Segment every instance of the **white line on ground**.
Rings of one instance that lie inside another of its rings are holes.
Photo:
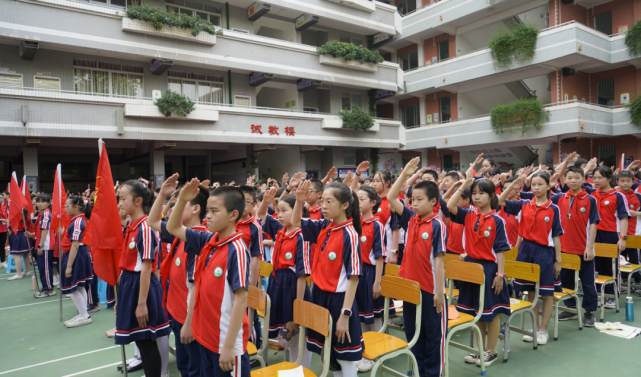
[[[104,348],[79,354],[53,360],[48,361],[27,366],[14,369],[8,371],[0,372],[0,375],[6,374],[14,372],[39,366],[56,362],[73,358],[90,354],[118,347],[119,346],[112,346]],[[76,376],[74,374],[69,376]],[[92,371],[90,370],[85,372]]]
[[[87,373],[102,369],[103,369],[115,366],[120,364],[123,362],[118,362],[114,363],[98,367],[79,372],[62,376],[63,377],[71,377],[76,376]]]
[[[0,307],[0,311],[5,310],[17,308],[34,305],[52,302],[59,302],[59,299],[53,299],[55,300],[44,301],[35,303],[20,305],[11,307],[1,308]],[[71,300],[68,298],[63,298],[63,301],[67,300]]]

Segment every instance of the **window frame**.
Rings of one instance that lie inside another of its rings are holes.
[[[144,92],[145,90],[145,84],[144,73],[135,73],[122,71],[112,70],[97,68],[76,66],[72,66],[72,76],[74,79],[74,83],[73,92],[77,94],[97,95],[106,96],[126,97],[131,98],[145,98]],[[139,76],[142,78],[141,93],[139,96],[113,94],[113,73],[130,75]],[[91,88],[91,92],[84,92],[76,90],[75,83],[75,69],[87,70],[91,71],[91,77],[90,82]],[[109,87],[109,94],[97,93],[93,91],[93,71],[107,72],[109,75],[108,79]]]
[[[169,3],[165,0],[165,12],[172,13],[166,8],[171,7],[179,9],[181,8],[193,11],[192,12],[192,16],[200,16],[195,12],[200,12],[205,13],[209,15],[209,19],[205,21],[210,21],[214,26],[222,28],[223,17],[222,14],[222,9],[220,14],[204,10],[204,3],[202,9],[196,9],[185,5],[180,5]],[[211,15],[217,16],[218,20],[218,24],[211,21]],[[184,4],[184,0],[183,3]]]
[[[399,107],[399,110],[402,124],[407,128],[412,128],[420,126],[421,122],[420,115],[420,104],[415,104],[409,105],[407,106]],[[414,117],[416,122],[412,125],[407,124],[407,115],[406,111],[411,108],[414,109]]]
[[[128,7],[131,6],[137,6],[135,5],[137,4],[132,4],[132,0],[125,0],[125,6],[123,7],[118,6],[114,7],[111,6],[111,1],[113,0],[105,0],[106,4],[101,2],[98,2],[94,0],[74,0],[74,1],[87,4],[99,6],[113,9],[124,10]],[[137,3],[140,3],[140,0],[138,0]]]
[[[0,72],[0,75],[13,76],[20,77],[20,86],[0,86],[0,88],[20,88],[20,89],[24,88],[24,79],[23,74],[14,73],[6,72]]]
[[[34,90],[50,92],[60,92],[61,90],[61,78],[59,77],[55,77],[38,75],[34,75],[33,77],[34,81],[34,87],[33,85]],[[36,88],[36,81],[37,79],[56,80],[57,80],[58,84],[58,90],[50,89]]]
[[[185,81],[194,82],[196,83],[195,88],[196,98],[198,98],[198,89],[200,83],[220,85],[221,91],[221,102],[202,102],[197,99],[192,101],[199,103],[210,104],[226,104],[224,95],[225,87],[224,82],[193,79],[174,77],[168,77],[168,85],[170,80],[175,80],[181,82],[181,92],[178,94],[184,95],[183,85]]]

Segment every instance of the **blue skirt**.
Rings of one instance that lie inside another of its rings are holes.
[[[25,254],[29,252],[29,246],[27,242],[27,239],[24,234],[24,231],[20,231],[16,233],[12,232],[10,239],[10,255],[21,254]]]
[[[83,287],[87,289],[89,284],[93,283],[93,271],[91,257],[86,247],[87,246],[79,246],[75,259],[72,266],[72,276],[69,278],[66,277],[66,272],[69,256],[69,252],[63,253],[62,265],[60,270],[62,293],[65,294],[69,294],[77,290],[78,287]]]
[[[115,343],[119,345],[128,344],[138,340],[149,339],[153,341],[170,333],[170,324],[165,315],[162,305],[162,290],[161,285],[156,276],[152,272],[149,286],[149,290],[146,303],[149,319],[145,328],[139,326],[135,313],[138,303],[140,284],[140,272],[123,271],[120,280],[120,284],[118,293]]]
[[[272,274],[269,277],[269,281],[267,291],[271,301],[269,332],[269,339],[277,338],[279,331],[289,322],[293,321],[293,312],[294,302],[297,296],[297,277],[294,271],[288,268],[276,270],[276,275]],[[304,301],[310,301],[311,299],[309,288],[305,282],[305,286]]]
[[[554,247],[544,246],[528,240],[523,239],[517,257],[517,261],[540,265],[540,285],[539,296],[553,296],[555,292],[562,292],[561,278],[555,279],[554,276],[555,251]],[[518,296],[523,292],[534,292],[535,288],[535,283],[518,279],[514,279],[514,288]]]
[[[492,287],[494,279],[498,270],[498,266],[496,262],[485,260],[478,260],[467,256],[464,261],[483,265],[485,277],[485,285],[483,313],[480,319],[481,322],[492,322],[495,316],[500,314],[511,315],[509,291],[504,278],[503,283],[503,290],[497,295]],[[474,316],[478,313],[479,307],[480,285],[463,281],[459,281],[459,296],[456,308],[460,312]]]
[[[358,313],[358,308],[355,299],[351,309],[353,314],[349,319],[348,326],[351,342],[345,336],[344,343],[338,343],[336,332],[336,324],[341,314],[344,300],[345,292],[326,292],[317,287],[313,288],[311,302],[329,310],[332,319],[333,327],[331,336],[332,352],[331,357],[339,360],[350,361],[357,361],[362,359],[362,353],[364,346],[360,322],[355,313]],[[308,350],[320,354],[325,343],[325,337],[313,330],[307,329],[306,337]]]
[[[384,314],[384,298],[381,294],[377,300],[373,300],[373,286],[376,276],[376,266],[374,265],[363,263],[362,268],[362,276],[360,277],[355,297],[359,311],[360,322],[369,325],[374,323],[374,318],[382,318]],[[393,301],[390,304],[390,315],[395,313]]]
[[[115,296],[114,287],[111,285],[107,285],[106,290],[106,307],[109,308],[113,308],[115,304]]]

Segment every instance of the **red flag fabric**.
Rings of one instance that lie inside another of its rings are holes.
[[[12,178],[10,184],[10,195],[9,218],[9,222],[12,229],[17,232],[21,225],[23,221],[22,210],[24,208],[28,208],[28,205],[32,205],[30,201],[27,201],[20,188],[17,181],[16,173],[13,171]]]
[[[31,214],[35,212],[35,210],[33,206],[29,188],[27,182],[26,175],[24,175],[22,181],[22,185],[21,189],[22,193],[25,197],[26,200],[28,204],[25,208],[27,208],[29,214]]]
[[[623,171],[625,167],[624,164],[625,166],[625,159],[624,154],[622,154],[619,165],[619,172]]]
[[[54,185],[52,203],[52,216],[51,227],[57,232],[60,227],[67,229],[69,223],[69,219],[64,208],[67,197],[66,192],[61,177],[61,165],[58,164],[54,181]]]
[[[92,246],[93,264],[96,275],[109,284],[114,286],[120,273],[119,267],[120,253],[124,240],[115,190],[106,148],[102,142],[102,148],[96,180],[95,189],[96,194],[94,205],[83,243],[87,244]]]

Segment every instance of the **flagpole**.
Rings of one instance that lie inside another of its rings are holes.
[[[63,253],[61,243],[61,238],[62,233],[60,230],[62,227],[62,219],[61,212],[64,208],[61,202],[61,166],[59,163],[56,170],[56,176],[55,180],[58,187],[58,198],[53,198],[58,201],[58,206],[60,213],[56,214],[58,218],[58,229],[56,229],[58,236],[58,255],[59,264],[58,262],[59,285],[59,313],[60,321],[62,321],[62,276],[61,272],[62,266],[62,257]]]
[[[27,261],[31,261],[31,262],[33,269],[34,275],[36,282],[38,291],[40,291],[40,288],[38,280],[39,280],[39,270],[37,276],[36,274],[37,268],[36,270],[36,265],[34,262],[30,244],[29,237],[28,237],[23,233],[26,239],[28,246],[28,253],[30,257]],[[24,215],[24,213],[20,213],[22,214],[23,223],[25,228],[25,232],[27,231],[27,227],[26,222]]]

